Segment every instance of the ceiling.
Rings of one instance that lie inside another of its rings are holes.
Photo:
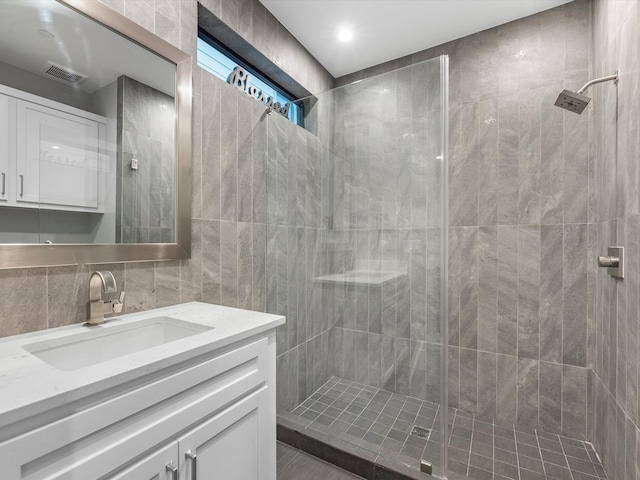
[[[175,65],[120,35],[54,0],[0,0],[0,61],[35,74],[40,74],[49,61],[88,76],[77,88],[90,94],[113,82],[123,73],[171,96],[175,95]]]
[[[335,78],[435,46],[567,3],[573,0],[260,0],[267,8]],[[345,27],[351,29],[354,37],[348,42],[341,42],[338,38],[338,32]]]

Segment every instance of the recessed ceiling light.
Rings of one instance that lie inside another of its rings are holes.
[[[338,38],[340,41],[345,42],[349,41],[352,39],[353,35],[351,31],[347,29],[342,29],[339,33]]]

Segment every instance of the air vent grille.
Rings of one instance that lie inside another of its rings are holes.
[[[74,71],[70,68],[59,65],[52,62],[48,62],[43,69],[42,72],[45,76],[64,83],[76,85],[88,78],[87,75]]]

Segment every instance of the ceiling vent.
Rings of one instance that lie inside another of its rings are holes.
[[[83,82],[88,76],[50,61],[42,68],[41,72],[44,76],[62,83],[70,85],[77,85]]]

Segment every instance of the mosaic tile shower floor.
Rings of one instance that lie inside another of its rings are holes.
[[[432,459],[438,456],[440,410],[439,405],[336,377],[333,377],[291,412],[309,421],[309,426],[332,434],[344,441],[380,455],[392,456],[416,467],[416,478],[430,478],[418,473],[420,459]],[[598,480],[608,478],[592,446],[584,442],[532,429],[528,429],[476,417],[472,414],[455,409],[449,409],[449,465],[449,479],[502,480]]]

